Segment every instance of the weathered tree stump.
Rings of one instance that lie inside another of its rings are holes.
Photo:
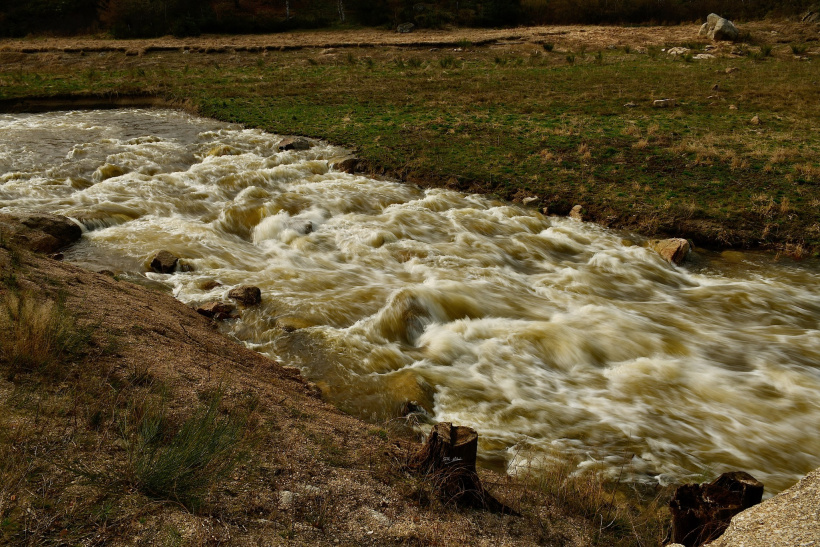
[[[416,473],[423,474],[430,478],[435,488],[445,501],[450,501],[463,505],[511,514],[516,513],[498,501],[484,489],[476,470],[476,463],[478,435],[474,429],[463,426],[456,426],[448,422],[441,422],[434,426],[425,444],[412,458],[408,467]]]
[[[723,474],[711,483],[682,485],[677,489],[670,502],[670,508],[672,515],[672,523],[671,542],[681,544],[687,547],[698,547],[716,539],[725,531],[734,515],[759,503],[762,499],[764,485],[747,473],[738,471]]]

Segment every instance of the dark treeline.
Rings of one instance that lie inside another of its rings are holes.
[[[343,25],[359,25],[389,28],[408,22],[423,28],[441,28],[449,26],[497,27],[557,23],[587,23],[666,24],[700,20],[712,11],[729,18],[742,20],[770,16],[790,16],[800,13],[817,0],[433,0],[426,2],[411,0],[0,0],[0,36],[24,36],[30,34],[68,34],[109,31],[115,37],[145,37],[165,35],[189,36],[204,33],[248,33],[277,32],[295,28],[313,28]]]

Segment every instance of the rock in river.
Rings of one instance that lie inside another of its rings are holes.
[[[678,238],[670,238],[672,239],[657,240],[650,242],[650,246],[668,262],[677,265],[681,264],[685,259],[691,248],[690,244],[686,239]]]
[[[176,268],[179,258],[166,250],[162,250],[154,257],[150,265],[150,267],[154,272],[168,274],[173,273]]]
[[[229,291],[228,296],[230,298],[236,300],[243,305],[247,307],[257,305],[261,302],[261,291],[258,287],[247,285],[242,285]]]

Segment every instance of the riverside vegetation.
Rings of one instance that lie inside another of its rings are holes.
[[[489,44],[479,47],[481,31],[418,34],[404,43],[376,31],[220,39],[200,39],[130,42],[35,40],[5,43],[0,54],[0,96],[7,110],[23,97],[105,96],[152,95],[213,118],[278,132],[320,137],[355,149],[369,170],[425,185],[440,185],[512,199],[535,197],[532,204],[555,214],[566,214],[575,203],[583,204],[589,219],[651,235],[672,234],[690,238],[702,246],[773,247],[800,258],[820,250],[818,135],[818,83],[815,64],[817,29],[813,24],[763,22],[744,25],[747,43],[721,44],[712,60],[693,60],[693,54],[704,51],[708,40],[697,38],[697,25],[643,29],[579,27],[529,29],[495,34]],[[675,98],[677,106],[667,109],[651,108],[654,99]],[[687,54],[672,56],[662,50],[670,46],[688,46]],[[383,47],[355,47],[364,39]]]

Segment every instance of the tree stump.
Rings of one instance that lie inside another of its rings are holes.
[[[698,547],[716,539],[725,531],[734,515],[759,503],[762,499],[764,485],[747,473],[738,471],[723,474],[711,483],[683,485],[677,489],[670,502],[670,510],[672,514],[672,543],[678,543],[688,547]]]
[[[450,501],[463,505],[511,514],[516,513],[498,501],[484,489],[476,470],[477,447],[478,435],[474,429],[463,426],[456,426],[448,422],[441,422],[434,426],[426,442],[410,461],[409,468],[416,473],[425,475],[430,478],[435,488],[445,501]]]

